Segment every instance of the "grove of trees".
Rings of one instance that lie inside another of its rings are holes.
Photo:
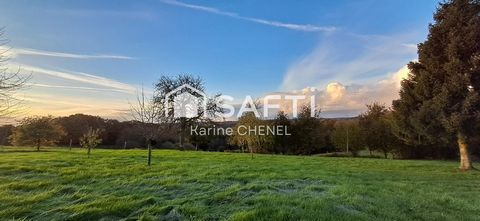
[[[363,135],[361,130],[357,119],[352,120],[340,121],[335,122],[333,132],[331,136],[331,140],[335,147],[339,150],[348,153],[346,154],[352,153],[353,156],[357,156],[359,151],[362,150],[364,140],[363,139]]]
[[[383,153],[385,158],[387,158],[388,153],[395,149],[398,145],[398,141],[393,132],[391,126],[390,120],[391,112],[383,105],[376,103],[367,106],[367,111],[359,116],[359,123],[361,134],[362,132],[363,144],[371,151],[379,151]]]
[[[10,137],[12,144],[18,146],[31,145],[36,147],[38,152],[41,146],[50,146],[56,144],[66,134],[63,128],[53,117],[47,116],[49,117],[28,117],[22,120],[19,126],[14,129],[12,134]]]

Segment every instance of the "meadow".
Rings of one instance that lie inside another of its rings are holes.
[[[267,155],[255,155],[253,160],[249,154],[166,150],[154,150],[152,167],[146,166],[146,150],[111,150],[95,149],[88,159],[85,150],[60,148],[36,152],[31,149],[1,147],[0,152],[0,220],[269,220],[480,220],[480,171],[458,172],[458,162],[440,161],[401,160]]]

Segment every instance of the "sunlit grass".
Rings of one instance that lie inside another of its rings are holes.
[[[146,150],[94,150],[92,156],[88,159],[85,150],[51,149],[35,153],[32,148],[4,148],[0,149],[0,219],[65,220],[116,220],[121,219],[168,220],[342,220],[474,220],[480,217],[480,172],[461,173],[456,170],[457,162],[433,161],[402,161],[398,160],[257,155],[252,160],[248,154],[228,153],[188,152],[169,150],[155,150],[152,167],[146,166]]]

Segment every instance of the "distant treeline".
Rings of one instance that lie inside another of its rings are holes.
[[[458,154],[455,142],[432,145],[411,145],[398,138],[398,134],[402,129],[396,126],[393,120],[392,110],[378,103],[367,105],[367,111],[354,118],[324,119],[317,117],[312,117],[311,110],[307,107],[303,107],[297,118],[290,119],[281,111],[274,120],[265,120],[255,117],[252,112],[240,117],[235,127],[243,126],[274,125],[287,125],[292,136],[267,136],[243,135],[235,134],[228,138],[229,144],[243,151],[250,151],[258,153],[292,154],[299,155],[307,155],[328,153],[332,156],[340,156],[344,155],[355,156],[373,156],[389,158],[418,159],[458,159]],[[479,138],[472,139],[472,154],[480,157]],[[319,112],[312,115],[318,116]]]
[[[102,147],[107,148],[140,148],[145,146],[146,142],[143,138],[141,129],[142,129],[140,122],[132,121],[120,121],[112,119],[106,119],[96,116],[81,114],[76,114],[65,117],[59,117],[52,119],[62,127],[65,133],[60,140],[55,143],[59,146],[68,146],[72,145],[74,147],[80,146],[80,137],[90,129],[101,129]],[[0,145],[11,145],[11,139],[9,139],[16,127],[12,125],[5,125],[0,127]],[[159,141],[175,143],[176,142],[175,133],[173,130],[172,133],[163,133],[165,137],[156,137]]]
[[[408,146],[396,138],[394,129],[390,123],[391,111],[381,105],[373,104],[368,106],[368,111],[355,118],[324,119],[317,117],[312,117],[308,108],[303,108],[296,119],[287,118],[286,114],[280,112],[275,119],[259,119],[251,112],[239,118],[238,121],[218,122],[211,121],[199,123],[195,126],[199,128],[231,128],[234,133],[230,136],[223,134],[196,135],[190,132],[190,126],[187,133],[181,133],[181,129],[178,125],[174,125],[154,136],[152,144],[154,148],[190,150],[242,152],[303,155],[323,154],[327,153],[335,156],[346,155],[358,156],[362,154],[374,156],[406,158],[454,159],[458,157],[455,145],[446,143],[442,146]],[[91,128],[101,130],[101,147],[114,149],[135,148],[146,148],[149,141],[144,139],[142,123],[135,121],[120,121],[82,114],[76,114],[65,117],[60,117],[52,119],[64,129],[64,135],[55,143],[59,146],[67,146],[79,147],[79,138]],[[254,128],[262,125],[266,127],[281,126],[288,129],[289,135],[282,134],[278,135],[238,134],[238,127],[249,127]],[[16,126],[6,125],[0,127],[0,145],[11,145],[11,136]],[[478,145],[474,145],[474,154],[478,154]],[[184,134],[184,143],[180,142],[180,134]]]

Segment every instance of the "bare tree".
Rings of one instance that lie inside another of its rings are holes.
[[[10,117],[19,111],[19,108],[21,104],[21,100],[16,97],[15,95],[18,90],[25,86],[26,82],[30,79],[31,75],[22,75],[20,72],[20,68],[12,72],[8,66],[10,48],[7,46],[8,40],[3,37],[5,33],[5,28],[0,28],[0,118],[6,117]]]
[[[98,146],[102,141],[102,140],[100,137],[101,130],[99,129],[94,129],[90,127],[88,131],[80,138],[80,145],[85,148],[87,149],[87,156],[90,157],[91,149],[92,149]]]
[[[155,92],[154,97],[155,103],[161,105],[164,116],[168,123],[172,125],[177,125],[179,128],[180,146],[183,150],[185,141],[188,135],[187,132],[188,127],[204,122],[210,122],[212,119],[220,117],[220,114],[224,112],[223,108],[221,106],[222,101],[220,100],[221,94],[215,94],[212,98],[204,97],[205,91],[204,81],[199,77],[188,74],[182,74],[174,77],[166,76],[162,76],[155,85]],[[172,105],[176,96],[185,92],[188,92],[199,99],[201,102],[206,102],[206,108],[199,107],[195,116],[191,117],[182,117],[174,118],[174,105]],[[192,91],[188,88],[184,88],[173,93],[174,91],[184,85],[188,85],[197,91]],[[162,105],[166,103],[168,104],[166,106]]]
[[[142,135],[146,142],[148,151],[147,165],[151,166],[152,151],[152,147],[155,143],[155,138],[162,133],[167,129],[168,125],[162,111],[162,104],[154,102],[154,98],[146,95],[142,85],[141,91],[137,95],[136,101],[134,104],[130,103],[130,107],[131,117],[136,121],[140,123],[139,127],[140,127]]]

